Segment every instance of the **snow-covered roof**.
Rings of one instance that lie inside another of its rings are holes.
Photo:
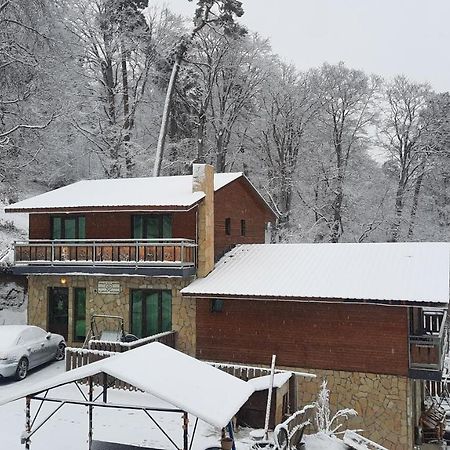
[[[187,412],[212,425],[220,428],[225,427],[254,391],[250,384],[185,354],[159,343],[151,343],[146,345],[120,354],[64,373],[55,377],[29,387],[24,391],[16,393],[10,397],[0,399],[0,405],[90,376],[103,372],[132,385],[170,404],[179,409]]]
[[[286,299],[340,299],[372,301],[376,303],[409,303],[422,302],[431,306],[440,306],[448,303],[449,295],[450,243],[410,243],[330,244],[255,244],[238,246],[224,256],[206,278],[197,279],[181,291],[184,296],[213,296]]]
[[[255,391],[260,391],[269,389],[271,376],[269,375],[266,375],[254,378],[248,380],[247,383],[251,384]],[[279,388],[283,386],[292,376],[292,372],[282,372],[274,374],[273,381],[273,388]]]
[[[65,210],[69,209],[117,207],[123,208],[130,207],[189,207],[193,205],[204,197],[204,192],[192,192],[192,175],[178,176],[87,180],[83,180],[43,194],[35,196],[5,207],[5,212],[23,212],[44,210]],[[214,187],[216,191],[244,175],[240,172],[235,173],[219,173],[214,175]]]

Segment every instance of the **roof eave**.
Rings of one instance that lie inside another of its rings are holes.
[[[328,303],[351,304],[367,304],[385,306],[403,306],[407,307],[412,306],[422,306],[436,308],[448,308],[449,303],[440,301],[425,301],[411,300],[389,299],[360,299],[356,298],[352,299],[347,298],[325,297],[309,297],[287,296],[259,295],[245,295],[210,293],[194,293],[181,291],[182,297],[209,298],[226,298],[232,300],[243,300],[272,301],[299,302],[306,303],[310,302],[315,303]]]

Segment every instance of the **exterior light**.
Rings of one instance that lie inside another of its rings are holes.
[[[67,283],[67,279],[65,278],[61,278],[60,281],[61,284],[64,285]]]

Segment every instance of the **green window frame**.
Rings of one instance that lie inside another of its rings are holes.
[[[132,215],[132,231],[133,235],[132,238],[137,239],[168,239],[172,238],[172,215],[168,214],[147,214],[143,215]]]
[[[78,342],[84,342],[86,335],[86,288],[75,288],[73,291],[73,341]]]
[[[86,239],[86,223],[85,216],[73,216],[69,215],[67,216],[53,216],[51,219],[51,235],[53,240]]]
[[[172,330],[172,294],[171,290],[142,290],[131,290],[130,309],[130,315],[131,333],[140,338],[149,336],[163,332]]]

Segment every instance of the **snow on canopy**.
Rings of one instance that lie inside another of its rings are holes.
[[[204,198],[204,192],[192,192],[192,175],[178,176],[88,180],[83,180],[16,203],[5,207],[5,212],[25,211],[34,210],[107,207],[189,207]],[[214,175],[214,187],[216,191],[244,175],[239,173],[222,173]]]
[[[253,387],[246,382],[185,354],[159,343],[152,343],[120,354],[67,372],[41,383],[31,386],[27,390],[17,393],[12,397],[0,399],[0,405],[84,378],[98,374],[103,372],[138,388],[212,425],[220,428],[225,427],[254,391]]]
[[[239,245],[225,255],[216,265],[213,271],[205,278],[198,279],[181,291],[184,296],[214,296],[278,298],[286,298],[304,300],[317,298],[332,299],[368,300],[380,303],[411,303],[420,302],[434,306],[447,305],[449,300],[449,267],[450,243],[392,243],[346,244],[327,243],[325,244],[263,244]]]
[[[266,390],[270,388],[270,383],[271,377],[269,374],[264,376],[257,377],[248,380],[247,383],[251,384],[255,391],[259,391]],[[292,376],[292,372],[284,372],[280,373],[274,374],[273,381],[273,388],[279,388],[283,386]]]

